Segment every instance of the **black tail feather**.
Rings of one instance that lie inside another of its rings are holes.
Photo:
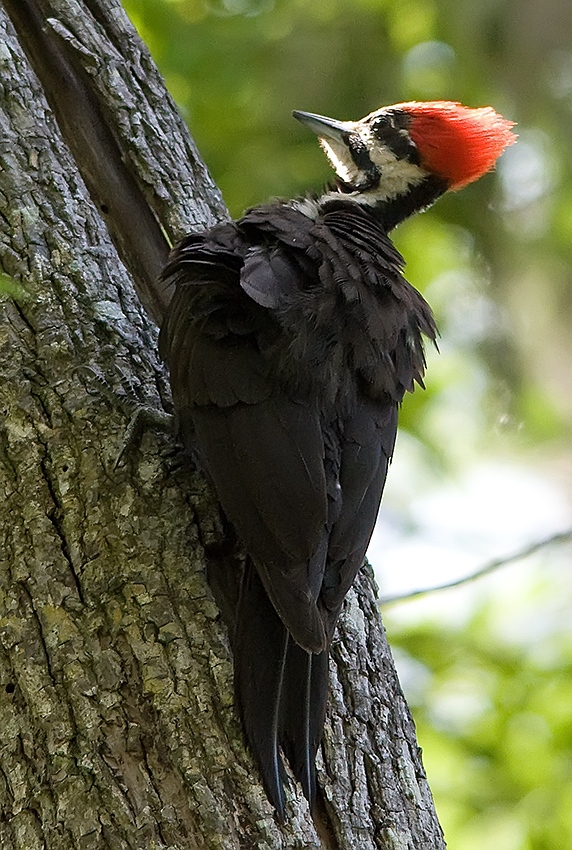
[[[302,786],[305,795],[313,808],[316,794],[315,759],[322,735],[326,704],[328,681],[328,650],[316,655],[309,653],[297,645],[290,638],[283,678],[283,691],[281,699],[281,738],[280,742],[294,774]]]
[[[253,565],[248,563],[245,571],[238,608],[234,644],[236,701],[249,746],[259,765],[265,790],[279,817],[283,820],[285,803],[284,786],[286,775],[280,751],[281,748],[312,807],[316,794],[315,759],[322,735],[328,684],[328,650],[316,655],[308,652],[295,644],[270,602]]]
[[[234,677],[236,701],[248,744],[260,767],[263,783],[269,799],[280,817],[284,819],[284,791],[285,771],[279,751],[279,710],[288,638],[288,633],[275,612],[266,594],[256,571],[252,564],[247,564],[242,584],[237,614],[234,647]]]

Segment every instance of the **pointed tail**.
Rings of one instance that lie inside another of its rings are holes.
[[[315,759],[322,735],[328,686],[328,650],[314,655],[295,644],[269,600],[255,567],[250,562],[245,569],[238,606],[234,646],[235,664],[235,694],[237,706],[249,746],[259,765],[265,790],[279,817],[284,820],[284,784],[286,775],[280,750],[284,753],[311,806],[314,804],[316,792]]]

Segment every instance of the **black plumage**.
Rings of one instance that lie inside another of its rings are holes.
[[[442,101],[405,103],[381,109],[354,123],[296,111],[294,116],[317,134],[338,176],[336,187],[319,197],[275,203],[250,210],[241,219],[184,239],[175,249],[164,276],[177,286],[160,334],[161,351],[168,364],[180,434],[212,480],[221,503],[249,555],[240,590],[233,638],[236,702],[250,747],[258,762],[267,794],[281,818],[285,815],[283,752],[311,805],[315,798],[315,758],[322,734],[328,683],[328,648],[346,594],[362,564],[373,529],[396,435],[398,409],[405,392],[422,383],[425,364],[422,337],[434,340],[437,333],[429,306],[402,275],[403,261],[387,234],[401,220],[433,203],[446,190],[460,188],[488,171],[506,146],[515,142],[511,124],[489,107],[477,109]]]
[[[315,798],[315,757],[322,733],[328,681],[328,647],[345,596],[362,564],[375,521],[396,434],[398,405],[416,380],[421,384],[425,363],[421,336],[436,337],[430,308],[401,274],[403,262],[373,210],[348,199],[329,196],[305,209],[306,202],[277,203],[253,209],[237,222],[223,224],[203,234],[187,236],[175,250],[165,275],[177,285],[169,313],[161,331],[161,351],[169,367],[180,432],[212,480],[223,507],[250,556],[241,587],[234,640],[236,701],[248,742],[259,763],[268,796],[281,816],[284,810],[282,749],[310,802]]]

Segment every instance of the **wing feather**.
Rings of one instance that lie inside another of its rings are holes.
[[[252,405],[240,404],[224,409],[209,405],[195,408],[193,414],[197,449],[214,484],[222,506],[255,563],[264,585],[278,613],[296,641],[310,651],[321,651],[325,645],[324,625],[316,604],[317,593],[313,588],[320,585],[324,569],[327,538],[327,504],[326,485],[322,461],[323,451],[320,426],[304,407],[279,396]]]
[[[333,525],[329,539],[328,556],[321,595],[321,601],[327,611],[328,623],[328,634],[332,633],[345,596],[364,560],[376,519],[396,436],[398,407],[391,400],[384,406],[362,399],[356,405],[351,417],[344,422],[341,440],[341,455],[339,473],[339,485],[342,496],[339,513]]]

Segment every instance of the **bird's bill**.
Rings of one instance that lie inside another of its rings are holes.
[[[342,141],[342,134],[348,132],[348,122],[344,122],[334,119],[316,114],[295,110],[292,115],[305,126],[321,138],[336,141]]]

